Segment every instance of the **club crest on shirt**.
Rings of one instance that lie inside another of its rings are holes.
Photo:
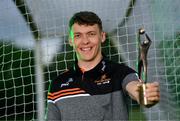
[[[102,75],[100,79],[95,81],[96,84],[99,85],[111,83],[110,82],[111,79],[106,77],[108,76],[105,74],[103,75]]]

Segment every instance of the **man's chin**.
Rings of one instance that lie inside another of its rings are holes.
[[[83,58],[82,60],[86,62],[92,61],[94,59],[90,58]]]
[[[93,61],[93,57],[83,57],[79,60],[81,60],[85,62]]]

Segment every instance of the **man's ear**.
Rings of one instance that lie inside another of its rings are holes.
[[[70,46],[73,46],[74,36],[73,30],[71,28],[69,31],[69,42]]]
[[[101,33],[102,35],[101,34],[102,38],[101,42],[104,43],[106,39],[106,33],[104,32]]]
[[[73,43],[71,38],[69,38],[69,45],[72,46],[73,46]]]

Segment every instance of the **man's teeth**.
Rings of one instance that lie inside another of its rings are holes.
[[[89,48],[82,48],[83,51],[87,51],[91,50],[90,46]]]

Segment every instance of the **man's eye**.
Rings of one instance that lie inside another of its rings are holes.
[[[90,32],[92,33],[87,33],[89,34],[87,35],[92,37],[96,35],[94,32]]]
[[[77,34],[73,36],[76,38],[80,38],[80,36],[81,35]]]

